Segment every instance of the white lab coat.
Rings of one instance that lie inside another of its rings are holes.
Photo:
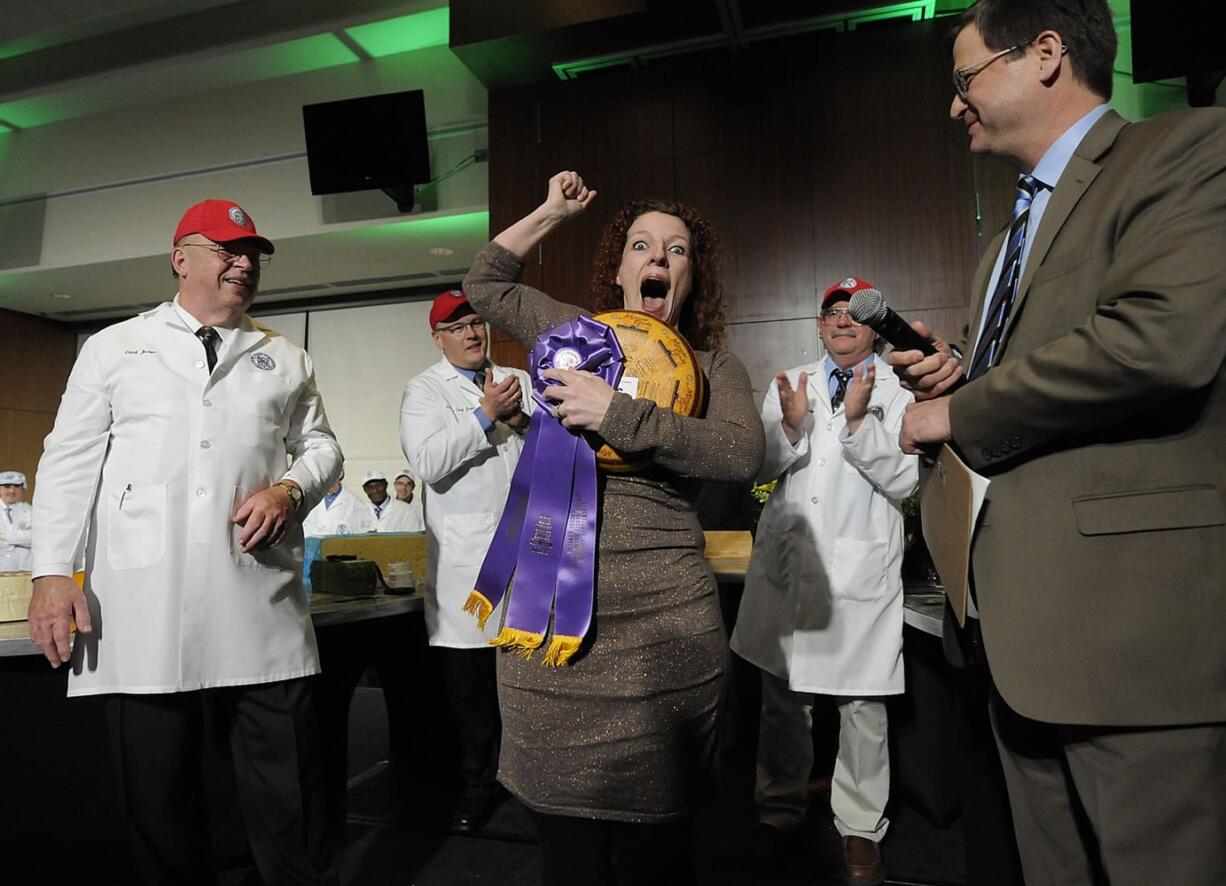
[[[482,395],[473,382],[461,375],[445,358],[407,382],[401,409],[401,439],[405,457],[429,489],[425,516],[430,554],[425,614],[430,644],[458,648],[486,647],[499,628],[502,608],[496,609],[483,633],[473,616],[462,611],[500,517],[522,447],[521,435],[499,422],[487,435],[475,414]],[[521,370],[492,366],[493,377],[498,382],[513,374],[520,380],[523,411],[532,413],[531,379]]]
[[[25,502],[17,502],[8,507],[0,502],[0,573],[28,571],[30,567],[31,549],[31,527],[32,509],[30,504]],[[11,515],[6,515],[5,507],[11,508]]]
[[[792,447],[782,430],[777,383],[772,381],[763,404],[762,417],[766,433],[766,455],[758,482],[779,478],[779,484],[767,502],[759,524],[732,643],[733,650],[753,664],[787,681],[793,690],[843,696],[885,695],[903,692],[902,647],[902,587],[903,521],[899,503],[917,488],[918,460],[899,451],[897,439],[904,409],[914,398],[901,387],[887,363],[876,357],[876,380],[868,413],[856,434],[846,439],[843,407],[832,413],[822,361],[786,373],[794,388],[802,371],[809,373],[810,411],[802,438]]]
[[[367,510],[374,526],[374,531],[381,533],[410,532],[419,532],[424,530],[422,516],[419,510],[389,494],[383,506],[381,515],[376,515],[373,503],[367,500]]]
[[[68,694],[161,693],[275,681],[316,673],[320,667],[301,575],[303,535],[296,519],[278,547],[245,555],[239,550],[230,517],[244,495],[287,477],[304,489],[304,508],[311,509],[340,474],[343,456],[326,420],[307,353],[245,317],[209,374],[201,345],[170,302],[100,332],[86,342],[74,366],[38,469],[34,506],[33,575],[71,575],[76,544],[88,526],[85,587],[93,618],[93,634],[76,639]]]
[[[360,497],[342,486],[330,507],[322,500],[312,509],[303,522],[303,533],[308,537],[320,537],[332,535],[361,534],[374,531],[374,520],[370,510],[369,502],[364,496]]]

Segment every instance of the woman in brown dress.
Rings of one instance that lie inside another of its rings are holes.
[[[709,400],[704,414],[693,419],[613,390],[596,375],[572,370],[547,370],[547,376],[563,382],[547,391],[564,426],[594,432],[625,455],[649,456],[650,466],[634,474],[601,474],[594,614],[584,645],[567,667],[554,668],[516,655],[499,654],[498,674],[503,733],[499,778],[530,810],[540,838],[545,884],[692,883],[691,823],[694,807],[712,792],[715,740],[727,654],[715,583],[706,561],[695,505],[703,480],[748,481],[755,476],[763,454],[763,432],[745,366],[722,345],[724,319],[717,241],[705,221],[686,205],[661,201],[641,201],[622,208],[605,231],[595,265],[596,308],[643,310],[679,330],[690,342],[708,382]],[[540,332],[587,312],[519,283],[524,258],[556,227],[584,210],[595,195],[573,171],[553,176],[545,203],[500,234],[479,254],[463,285],[475,311],[531,349]]]

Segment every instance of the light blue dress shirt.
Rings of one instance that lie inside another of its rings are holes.
[[[1050,146],[1030,173],[1040,184],[1031,203],[1025,238],[1021,255],[1021,267],[1024,271],[1032,243],[1052,194],[1074,153],[1089,130],[1108,110],[1108,105],[1103,104],[1094,108],[1070,127]],[[987,302],[994,293],[1001,271],[1008,240],[1001,245],[984,297],[985,302],[975,340],[977,342],[986,321]]]

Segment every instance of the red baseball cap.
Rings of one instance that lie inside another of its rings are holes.
[[[225,243],[246,238],[254,239],[263,253],[271,255],[276,251],[271,241],[258,234],[253,220],[237,203],[225,200],[209,199],[193,205],[184,213],[175,232],[172,243],[177,243],[181,238],[190,234],[200,234],[217,243]]]
[[[462,291],[458,289],[452,289],[436,297],[432,305],[429,315],[429,328],[433,331],[438,324],[451,322],[465,315],[475,313]]]
[[[879,292],[871,284],[857,277],[849,276],[828,288],[825,292],[821,304],[823,311],[831,302],[850,300],[853,295],[862,291]]]

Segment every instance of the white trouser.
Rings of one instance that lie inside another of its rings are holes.
[[[758,743],[755,800],[760,821],[782,830],[792,830],[800,826],[808,808],[807,786],[813,763],[812,724],[813,693],[793,692],[786,681],[763,671],[761,712]],[[839,748],[832,780],[831,805],[837,830],[843,836],[860,836],[879,843],[890,824],[884,814],[889,792],[889,765],[886,704],[880,699],[836,697],[840,718]]]

